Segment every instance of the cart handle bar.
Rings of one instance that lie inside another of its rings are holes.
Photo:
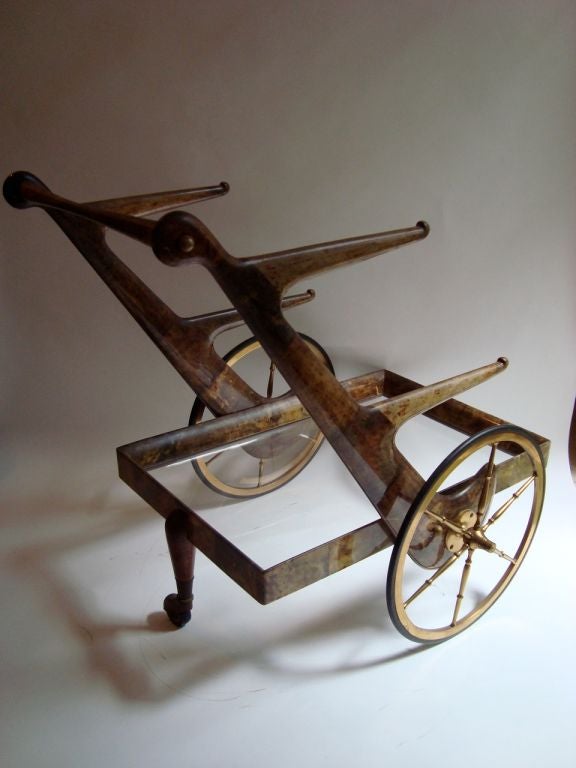
[[[18,209],[37,207],[86,219],[120,232],[151,247],[159,259],[170,266],[190,260],[199,260],[218,251],[224,257],[225,251],[205,225],[190,214],[172,212],[162,217],[159,221],[137,218],[146,213],[157,212],[222,195],[228,193],[229,185],[224,182],[212,187],[207,187],[85,203],[76,203],[53,193],[41,180],[29,172],[19,171],[10,175],[4,182],[3,193],[7,202]],[[281,289],[303,277],[349,262],[363,259],[426,237],[431,229],[426,222],[419,221],[415,227],[350,238],[242,259],[245,264],[260,267],[271,281]]]
[[[139,216],[156,211],[163,211],[226,193],[230,187],[224,182],[217,186],[125,198],[79,204],[52,193],[41,180],[27,172],[19,171],[10,175],[4,182],[3,193],[7,202],[15,208],[23,209],[36,206],[42,208],[75,215],[111,228],[151,246],[152,242],[152,234],[156,225],[155,221],[138,219]]]

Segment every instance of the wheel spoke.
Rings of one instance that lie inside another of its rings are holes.
[[[529,487],[534,482],[536,475],[532,474],[518,490],[499,508],[485,524],[481,526],[480,530],[484,532],[500,518],[512,505]]]
[[[271,361],[269,368],[266,397],[271,398],[273,394],[274,382],[274,378],[276,367],[273,361]],[[259,462],[258,473],[258,480],[257,487],[261,487],[263,472],[264,464],[264,460],[262,457]]]
[[[270,365],[269,372],[267,387],[267,392],[266,397],[271,398],[273,393],[275,366],[274,362],[271,361]]]
[[[453,614],[451,625],[453,628],[456,624],[464,596],[471,568],[473,555],[476,549],[469,547],[468,550],[468,555],[464,565],[461,578]]]
[[[421,586],[412,594],[404,604],[404,609],[427,589],[443,574],[452,566],[465,550],[465,548],[463,548],[456,553],[455,553],[437,570],[433,576],[425,580]]]
[[[273,394],[274,382],[274,378],[276,367],[273,361],[270,362],[269,370],[266,393],[266,397],[271,398]],[[259,488],[262,484],[263,473],[264,467],[264,459],[260,457],[258,468],[258,478],[256,487]]]
[[[492,445],[484,482],[478,506],[478,524],[481,524],[488,510],[494,487],[495,481],[494,466],[497,443]]]
[[[494,548],[490,550],[489,549],[490,553],[496,554],[499,557],[513,564],[515,564],[517,560],[511,557],[501,550],[497,549],[499,548],[494,547]]]
[[[500,557],[512,563],[517,561],[498,548],[497,548],[496,544],[487,537],[482,529],[479,530],[471,529],[462,533],[467,542],[469,547],[477,548],[492,554],[496,554]]]
[[[433,512],[429,510],[425,510],[425,514],[434,520],[440,523],[441,525],[455,533],[461,535],[463,531],[462,527],[457,525],[458,524],[453,523],[443,516]]]

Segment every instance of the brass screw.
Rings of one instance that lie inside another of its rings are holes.
[[[194,250],[195,246],[195,242],[193,238],[189,235],[182,235],[178,241],[178,246],[180,251],[186,253],[190,253]]]

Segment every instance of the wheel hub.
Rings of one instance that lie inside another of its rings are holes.
[[[453,528],[446,533],[445,540],[445,546],[451,553],[458,552],[463,548],[468,531],[473,528],[476,523],[478,518],[476,513],[471,509],[467,509],[460,512],[454,520],[450,521],[454,527],[458,527],[462,531],[456,531]]]

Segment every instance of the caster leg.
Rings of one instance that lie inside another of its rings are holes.
[[[173,512],[166,520],[165,531],[176,581],[177,593],[170,594],[165,598],[163,607],[169,619],[176,627],[181,628],[190,621],[193,599],[192,591],[195,554],[195,548],[189,539],[187,533],[187,525],[186,514],[180,510]]]

